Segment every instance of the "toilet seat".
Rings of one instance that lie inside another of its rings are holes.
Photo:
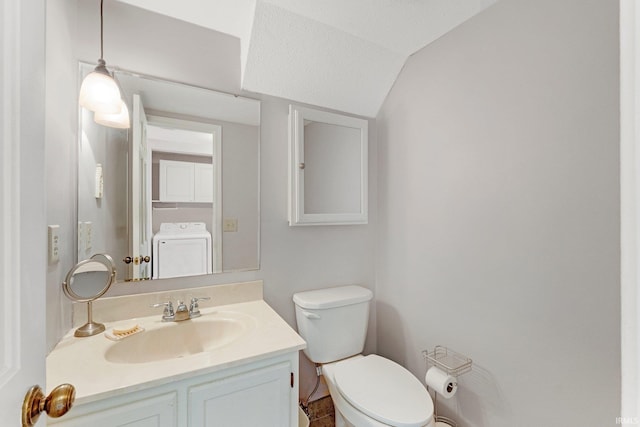
[[[397,363],[377,355],[368,356],[351,359],[336,363],[334,371],[334,377],[337,388],[342,397],[361,412],[378,421],[396,427],[424,427],[431,419],[434,411],[432,400],[426,389],[415,376]]]

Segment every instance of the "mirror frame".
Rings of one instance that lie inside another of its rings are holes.
[[[368,120],[293,105],[289,105],[289,186],[288,209],[290,226],[368,224]],[[328,124],[353,128],[360,130],[360,194],[353,196],[359,198],[360,210],[356,212],[342,213],[305,213],[304,174],[304,121],[314,121]]]
[[[106,293],[115,280],[116,272],[115,264],[111,256],[106,254],[95,254],[89,258],[79,262],[72,268],[68,272],[62,285],[64,294],[71,300],[73,301],[82,303],[94,301]],[[73,291],[71,282],[74,274],[83,267],[91,263],[98,263],[106,266],[104,271],[108,272],[108,279],[103,288],[92,297],[84,297],[79,295]],[[100,260],[101,257],[105,260]]]

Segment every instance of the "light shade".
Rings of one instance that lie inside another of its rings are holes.
[[[99,63],[95,70],[86,76],[83,81],[81,86],[79,98],[79,104],[83,107],[92,111],[110,114],[115,114],[120,113],[123,104],[122,101],[119,87],[106,68],[104,60],[99,60]]]
[[[118,113],[112,114],[96,111],[94,115],[94,121],[99,124],[104,126],[121,129],[126,129],[130,128],[130,121],[129,112],[126,103],[120,98],[120,104],[121,111]]]

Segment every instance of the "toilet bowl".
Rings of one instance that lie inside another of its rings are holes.
[[[415,376],[396,363],[377,355],[373,354],[366,356],[358,355],[342,361],[323,365],[322,370],[332,398],[336,412],[336,427],[435,427],[433,404],[430,395]]]
[[[298,293],[294,295],[298,331],[307,342],[307,347],[304,351],[308,358],[321,366],[336,412],[336,427],[435,427],[433,402],[424,385],[407,370],[395,362],[375,354],[362,356],[366,334],[370,301],[373,295],[371,291],[359,286],[344,286]]]

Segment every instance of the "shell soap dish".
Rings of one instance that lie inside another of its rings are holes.
[[[137,324],[131,327],[122,329],[113,328],[108,330],[104,333],[105,337],[109,339],[114,341],[118,341],[144,331],[146,329]]]

